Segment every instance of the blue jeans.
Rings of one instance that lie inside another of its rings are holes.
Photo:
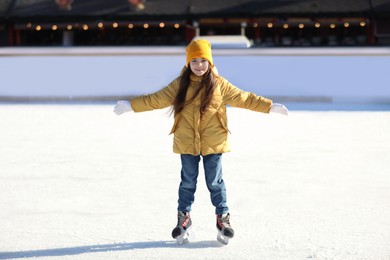
[[[215,214],[221,214],[228,213],[229,210],[227,206],[226,191],[225,183],[222,178],[222,166],[221,164],[222,154],[209,154],[211,155],[202,156],[205,174],[206,184],[209,191],[212,204],[215,206]],[[182,166],[181,175],[181,182],[179,188],[178,211],[189,212],[191,211],[191,206],[194,201],[194,196],[196,189],[197,179],[199,172],[199,164],[201,155],[196,156],[187,154],[182,154],[181,157]]]

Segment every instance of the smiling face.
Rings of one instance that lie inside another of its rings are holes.
[[[191,70],[195,75],[200,76],[204,75],[207,70],[208,70],[209,66],[209,61],[205,59],[201,58],[196,58],[191,60],[190,65]]]

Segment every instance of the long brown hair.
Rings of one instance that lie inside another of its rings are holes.
[[[182,111],[185,105],[192,102],[199,94],[203,87],[205,90],[203,95],[201,98],[200,112],[202,116],[207,111],[210,104],[215,87],[214,77],[213,75],[211,65],[205,73],[200,83],[200,87],[196,91],[193,97],[186,101],[186,96],[188,88],[190,84],[190,80],[191,70],[188,66],[183,72],[180,79],[179,89],[173,103],[173,111],[175,115],[176,115]]]

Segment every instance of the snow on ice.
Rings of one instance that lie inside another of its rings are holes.
[[[251,111],[229,108],[228,113],[231,133],[232,152],[224,155],[223,161],[224,177],[228,190],[228,203],[231,210],[231,219],[236,235],[227,246],[221,246],[216,240],[215,218],[202,172],[199,176],[196,198],[192,213],[193,229],[190,244],[177,245],[169,235],[176,222],[177,191],[180,179],[180,161],[178,155],[172,153],[172,137],[168,135],[172,121],[167,110],[117,116],[112,112],[113,104],[63,105],[58,104],[34,105],[4,105],[0,106],[0,259],[32,258],[37,259],[390,259],[390,112],[291,111],[289,116],[259,114]]]

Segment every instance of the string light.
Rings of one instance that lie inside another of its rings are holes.
[[[50,28],[54,31],[61,29],[65,25],[59,25],[55,24],[49,25],[34,25],[31,23],[26,23],[24,28],[32,29],[36,31],[40,31],[44,30],[43,26],[47,29]],[[81,28],[80,28],[78,24],[67,24],[64,29],[69,30],[69,31],[75,28],[79,28],[83,30],[86,31],[90,29],[89,25],[85,24],[82,24]],[[334,23],[330,23],[328,28],[334,29],[338,26],[342,26],[345,28],[351,28],[351,22],[345,22],[341,25]],[[104,28],[104,22],[98,22],[96,26],[100,29]],[[113,22],[111,27],[115,29],[119,27],[119,22]],[[291,27],[288,23],[284,23],[281,25],[283,29],[287,29]],[[158,23],[159,28],[164,28],[168,25],[164,22]],[[360,21],[359,24],[360,27],[364,27],[367,26],[366,21]],[[257,22],[253,22],[252,26],[257,29],[261,25]],[[315,22],[314,25],[315,28],[321,28],[321,22]],[[276,25],[270,22],[265,25],[270,29]],[[299,23],[297,28],[304,29],[306,25],[303,23]],[[149,23],[144,23],[142,28],[147,29],[151,26]],[[126,26],[130,29],[132,29],[136,26],[132,23],[130,23]],[[178,22],[173,25],[174,28],[179,29],[181,26]]]

